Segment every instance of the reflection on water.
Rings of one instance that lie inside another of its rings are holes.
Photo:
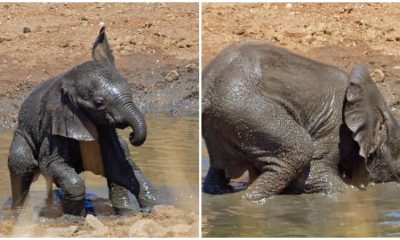
[[[139,147],[130,146],[131,154],[134,161],[141,169],[149,180],[155,185],[158,192],[161,197],[161,203],[164,203],[195,212],[198,212],[198,119],[193,117],[186,117],[172,118],[168,116],[160,115],[148,115],[146,118],[148,129],[148,135],[145,144]],[[13,131],[12,130],[0,132],[0,201],[4,202],[11,195],[9,174],[7,166],[7,158]],[[103,177],[92,174],[88,172],[83,173],[87,190],[87,192],[94,193],[101,197],[108,198],[108,191],[106,181]],[[39,206],[43,205],[46,195],[46,183],[42,176],[37,181],[33,183],[30,191],[28,204],[32,206],[23,208],[31,211],[35,211],[34,206]],[[131,130],[127,129],[121,131],[120,134],[127,139]],[[5,217],[4,213],[0,215],[0,220]],[[19,221],[24,219],[20,217]]]
[[[210,237],[365,237],[369,236],[400,237],[400,187],[398,183],[386,183],[369,186],[368,191],[356,191],[329,196],[318,194],[288,195],[281,195],[270,198],[265,204],[261,205],[241,200],[242,191],[232,194],[216,195],[202,194],[202,220],[203,236]],[[209,165],[209,161],[206,149],[203,148],[202,171],[202,177],[205,177]]]

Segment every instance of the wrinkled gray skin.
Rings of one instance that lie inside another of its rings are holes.
[[[350,189],[350,184],[361,188],[371,182],[383,182],[399,180],[400,152],[400,128],[387,107],[382,96],[371,80],[365,67],[361,64],[356,64],[350,74],[333,67],[302,57],[280,48],[256,41],[250,41],[229,46],[203,70],[203,87],[202,132],[210,157],[210,167],[203,184],[203,192],[214,194],[233,192],[232,186],[228,185],[231,178],[238,178],[248,169],[249,175],[249,185],[242,198],[258,201],[272,195],[285,193],[334,192]]]
[[[70,70],[43,83],[24,101],[20,109],[17,128],[14,135],[9,154],[8,164],[11,179],[13,208],[21,208],[35,175],[42,173],[47,179],[51,179],[62,191],[62,197],[61,201],[64,212],[68,214],[79,215],[83,214],[83,205],[85,190],[85,184],[79,173],[84,172],[79,141],[99,141],[103,161],[104,175],[107,179],[110,199],[117,213],[126,212],[133,205],[128,195],[128,191],[135,195],[142,210],[150,211],[154,203],[153,189],[140,170],[131,160],[127,144],[116,132],[116,128],[123,128],[130,126],[133,131],[130,135],[130,141],[132,145],[138,146],[144,143],[147,132],[144,117],[134,104],[132,98],[132,93],[126,80],[117,71],[114,65],[114,59],[105,34],[104,26],[100,31],[92,50],[93,61],[86,62],[75,67]]]

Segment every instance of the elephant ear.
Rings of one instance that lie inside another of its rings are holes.
[[[99,34],[96,39],[92,49],[92,57],[94,60],[103,64],[110,64],[115,66],[114,59],[111,48],[110,49],[109,45],[105,32],[105,26],[103,26],[100,30]]]
[[[93,141],[98,139],[98,132],[96,127],[84,113],[80,111],[78,107],[74,104],[73,100],[61,87],[62,84],[57,84],[53,86],[53,90],[48,91],[42,99],[42,107],[39,114],[45,127],[49,129],[49,134],[56,135],[80,141]]]
[[[346,99],[344,109],[344,121],[348,128],[352,131],[354,140],[359,144],[360,148],[359,154],[366,159],[380,147],[385,141],[387,137],[387,113],[388,110],[382,96],[371,79],[368,71],[362,63],[358,63],[352,70],[350,74],[350,84],[347,89],[346,94]]]

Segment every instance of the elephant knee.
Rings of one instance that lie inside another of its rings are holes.
[[[75,175],[77,176],[74,176],[64,180],[60,187],[62,187],[61,188],[63,192],[63,198],[70,199],[76,199],[74,200],[82,199],[84,198],[85,190],[85,186],[84,181],[79,175]]]
[[[57,186],[61,188],[61,194],[62,192],[61,200],[61,204],[64,212],[68,214],[77,215],[81,215],[83,211],[83,207],[85,192],[85,186],[84,181],[73,169],[68,166],[64,164],[58,164],[54,164],[50,166],[49,172],[51,172],[54,180]]]
[[[13,149],[10,152],[8,159],[8,167],[10,171],[10,172],[14,173],[18,175],[24,175],[28,173],[34,173],[38,167],[38,163],[32,158],[30,156],[31,154],[30,149],[26,149],[25,147],[18,147],[17,149]]]

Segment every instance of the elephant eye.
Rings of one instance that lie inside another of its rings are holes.
[[[95,107],[98,108],[100,108],[104,106],[104,98],[100,97],[96,97],[93,102]]]

